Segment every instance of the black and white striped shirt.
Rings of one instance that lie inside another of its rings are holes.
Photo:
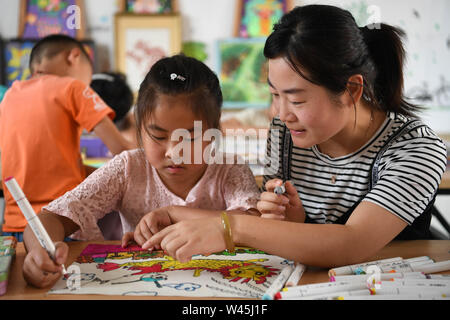
[[[332,158],[320,152],[316,146],[306,149],[292,146],[290,169],[291,182],[295,185],[308,218],[317,223],[333,223],[361,199],[377,204],[401,218],[410,225],[426,208],[433,198],[437,190],[447,163],[446,147],[439,137],[427,126],[422,126],[398,138],[394,144],[385,152],[380,161],[378,169],[378,181],[372,190],[368,193],[370,169],[375,158],[388,139],[409,119],[404,116],[390,113],[385,121],[371,139],[356,152],[342,157]],[[283,179],[282,169],[283,139],[285,125],[277,118],[273,118],[267,144],[265,176],[263,181],[265,186],[266,181],[275,178]]]

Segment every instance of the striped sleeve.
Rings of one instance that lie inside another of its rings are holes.
[[[374,203],[384,208],[399,217],[410,225],[423,213],[434,197],[437,191],[447,164],[447,154],[445,144],[427,127],[422,127],[411,132],[405,135],[389,148],[384,155],[379,167],[379,179],[375,186],[366,196],[363,200]]]

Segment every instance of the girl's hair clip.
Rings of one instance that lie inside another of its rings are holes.
[[[172,73],[171,72],[170,77],[171,80],[178,79],[182,81],[185,81],[186,79],[186,78],[180,75],[174,74],[176,73]]]

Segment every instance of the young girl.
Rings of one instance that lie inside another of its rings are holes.
[[[359,28],[349,12],[332,6],[313,5],[294,8],[282,18],[266,41],[264,53],[269,60],[268,81],[278,116],[273,119],[267,152],[270,169],[265,178],[265,190],[257,206],[263,217],[278,217],[287,221],[263,219],[250,216],[234,215],[229,218],[235,243],[256,248],[309,265],[328,267],[357,263],[370,257],[394,238],[409,239],[427,238],[429,234],[430,212],[447,161],[445,146],[432,130],[414,116],[419,109],[403,100],[403,73],[404,51],[401,40],[402,32],[396,28],[383,24]],[[207,218],[200,221],[183,221],[162,230],[144,244],[143,248],[150,248],[158,244],[176,253],[177,259],[189,259],[192,255],[207,252],[211,246],[221,250],[222,234],[213,227],[221,222],[216,218]],[[178,249],[200,233],[211,240],[205,247],[194,245],[178,254]],[[274,194],[274,188],[287,180],[286,193],[282,195]]]
[[[66,236],[86,240],[103,240],[102,234],[97,224],[98,220],[114,210],[120,212],[123,230],[126,234],[124,245],[133,238],[140,244],[160,228],[183,219],[190,219],[212,215],[217,216],[224,210],[240,213],[252,212],[260,196],[254,177],[246,164],[208,164],[204,157],[211,142],[203,140],[203,133],[195,129],[201,125],[204,130],[219,127],[222,96],[218,79],[206,65],[192,58],[178,55],[173,57],[161,59],[150,70],[140,87],[136,111],[136,122],[138,130],[138,141],[143,148],[121,153],[91,175],[77,187],[49,204],[39,216],[53,241],[61,241]],[[68,246],[61,242],[57,243],[56,261],[51,260],[27,227],[24,237],[28,253],[25,259],[23,271],[26,279],[30,284],[44,288],[55,282],[60,275],[61,266],[67,257]],[[136,227],[144,216],[153,221],[152,216],[163,217],[156,228],[148,228],[145,219]],[[183,139],[172,139],[178,129],[188,135]],[[199,151],[202,157],[195,161]],[[179,150],[180,142],[185,148]],[[182,209],[188,207],[185,213]],[[190,157],[184,153],[191,153]]]

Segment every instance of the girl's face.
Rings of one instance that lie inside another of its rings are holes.
[[[269,66],[268,81],[271,93],[273,96],[273,105],[274,111],[286,125],[290,130],[294,145],[303,148],[308,148],[330,140],[340,132],[347,126],[351,125],[353,114],[353,108],[346,108],[342,106],[337,102],[332,100],[325,88],[316,85],[308,81],[295,72],[285,60],[283,57],[269,60]]]
[[[159,94],[157,104],[148,121],[145,123],[148,133],[142,128],[141,129],[144,150],[146,157],[149,162],[157,171],[162,180],[166,183],[175,182],[182,182],[183,185],[191,182],[195,183],[203,174],[207,166],[203,158],[203,152],[211,141],[203,141],[203,133],[206,129],[206,121],[193,114],[189,106],[190,102],[188,97],[181,95],[174,96]],[[195,131],[194,121],[197,121],[197,128],[200,120],[202,131],[198,127]],[[184,139],[179,133],[185,132]],[[172,134],[176,134],[176,138],[172,137]]]

